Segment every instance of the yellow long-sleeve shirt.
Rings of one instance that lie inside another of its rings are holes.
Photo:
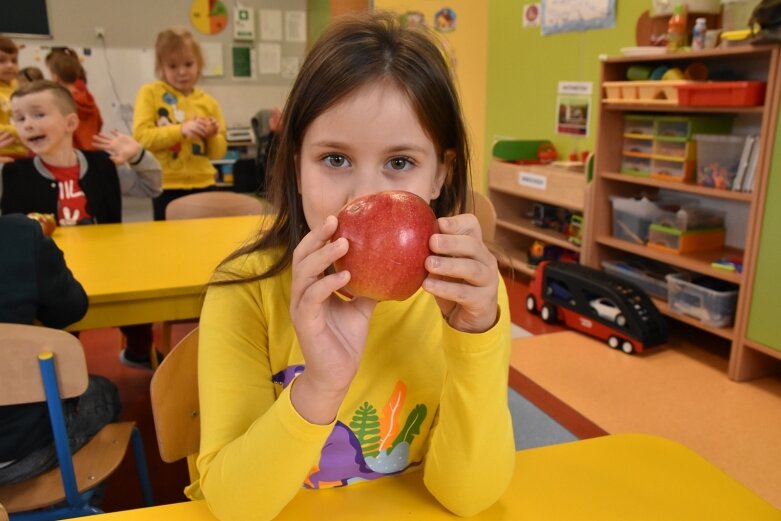
[[[0,132],[8,132],[17,137],[16,127],[11,122],[11,116],[12,112],[10,100],[10,95],[18,88],[17,83],[14,79],[10,84],[2,82],[0,82]],[[22,157],[26,157],[30,155],[29,150],[20,143],[16,143],[0,149],[0,156]]]
[[[141,87],[137,96],[134,111],[133,132],[134,138],[155,155],[163,170],[163,190],[204,188],[215,184],[215,169],[210,160],[223,158],[227,150],[225,122],[221,109],[215,100],[208,94],[196,87],[190,95],[184,95],[163,81],[155,81]],[[214,117],[218,121],[220,129],[217,134],[205,140],[199,139],[192,140],[184,137],[181,131],[183,123],[196,117]]]
[[[302,418],[292,406],[288,383],[306,368],[289,315],[291,276],[289,269],[279,275],[259,282],[208,288],[200,321],[199,374],[201,417],[201,450],[197,463],[200,479],[186,489],[189,498],[205,498],[211,510],[222,520],[272,519],[300,489],[346,485],[423,467],[425,485],[442,504],[459,515],[471,515],[493,504],[507,488],[514,467],[514,441],[507,397],[510,338],[508,302],[504,285],[500,287],[500,318],[494,327],[481,335],[455,331],[445,323],[433,297],[421,290],[404,302],[380,302],[375,309],[361,366],[332,425],[313,425]],[[263,252],[239,258],[230,265],[234,273],[257,274],[270,264],[271,254]]]

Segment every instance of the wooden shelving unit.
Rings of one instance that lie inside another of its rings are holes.
[[[583,249],[570,241],[566,235],[555,230],[537,227],[527,215],[531,210],[534,203],[544,203],[582,214],[584,210],[586,182],[584,173],[544,165],[522,165],[494,160],[491,164],[489,175],[489,196],[493,203],[497,213],[495,244],[489,246],[502,266],[529,276],[534,273],[534,267],[528,264],[528,247],[536,240],[580,254]]]
[[[729,377],[736,380],[746,380],[767,374],[781,366],[781,345],[769,346],[747,337],[747,326],[755,280],[755,272],[768,178],[781,172],[773,173],[770,167],[777,132],[781,67],[781,51],[778,46],[743,46],[734,48],[649,56],[625,56],[606,59],[602,63],[601,82],[624,81],[629,67],[638,64],[664,64],[684,69],[691,63],[702,62],[712,71],[730,71],[745,79],[767,82],[764,105],[756,107],[742,107],[728,106],[688,107],[654,103],[618,103],[603,101],[600,105],[595,172],[585,211],[591,218],[587,220],[585,236],[590,243],[583,246],[583,263],[600,269],[603,261],[635,257],[651,259],[698,274],[706,275],[738,285],[739,289],[734,324],[730,327],[714,327],[671,310],[665,301],[653,299],[661,312],[672,319],[689,325],[730,342],[730,358]],[[715,114],[732,114],[741,125],[755,130],[760,136],[760,151],[753,191],[749,193],[728,191],[646,177],[639,177],[618,173],[621,169],[624,116],[633,113],[648,113],[673,116]],[[669,253],[612,237],[611,197],[657,191],[680,193],[688,197],[705,198],[729,208],[738,208],[747,215],[745,229],[735,235],[743,240],[742,249],[726,248],[722,251],[681,254]],[[711,263],[718,258],[741,254],[743,261],[743,273],[725,271],[712,267]]]

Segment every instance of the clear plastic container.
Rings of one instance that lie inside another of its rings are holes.
[[[718,279],[702,276],[693,279],[681,274],[671,274],[666,276],[668,287],[668,302],[670,309],[676,312],[699,319],[703,323],[716,327],[728,327],[733,323],[738,294],[737,286]]]
[[[660,214],[660,209],[655,203],[646,198],[639,199],[616,197],[612,197],[611,200],[613,211],[613,236],[620,239],[636,244],[645,244],[648,239],[648,231],[655,218]]]
[[[694,138],[697,143],[697,183],[702,186],[724,189],[730,189],[737,174],[741,156],[746,140],[746,136],[696,134]]]
[[[726,32],[729,31],[739,30],[748,28],[748,21],[754,9],[760,0],[721,0],[722,8],[722,30]]]

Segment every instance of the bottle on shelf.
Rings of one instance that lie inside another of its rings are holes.
[[[705,47],[705,36],[707,29],[706,22],[706,18],[697,18],[692,32],[692,41],[691,46],[692,50],[703,50]]]
[[[675,7],[668,24],[668,29],[667,34],[668,38],[667,49],[673,51],[679,50],[686,45],[686,25],[684,16],[683,5],[679,3]]]

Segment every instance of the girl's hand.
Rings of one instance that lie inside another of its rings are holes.
[[[92,144],[98,149],[109,153],[109,158],[117,165],[123,164],[138,156],[142,149],[142,145],[130,136],[126,134],[121,133],[116,130],[112,130],[110,134],[102,133],[93,136]]]
[[[315,423],[327,423],[332,420],[357,371],[365,346],[371,317],[376,301],[364,298],[356,298],[351,301],[341,299],[333,293],[344,287],[349,280],[348,272],[326,273],[336,260],[347,252],[348,242],[343,238],[328,242],[337,226],[337,219],[330,215],[321,227],[308,233],[294,251],[292,263],[292,280],[290,314],[305,360],[306,370],[298,378],[292,396],[294,406],[303,417]]]
[[[437,303],[450,326],[460,331],[479,333],[489,329],[496,323],[498,310],[498,267],[496,259],[488,250],[483,242],[480,227],[476,217],[471,214],[462,214],[456,216],[440,218],[438,222],[441,233],[432,235],[429,245],[434,254],[426,260],[426,267],[430,274],[424,282],[423,288],[436,297]]]
[[[181,132],[184,137],[191,140],[202,139],[206,137],[207,124],[202,118],[197,118],[185,121],[181,126]]]
[[[218,121],[213,117],[202,118],[205,124],[205,133],[203,137],[206,138],[212,137],[218,133],[220,129]]]

